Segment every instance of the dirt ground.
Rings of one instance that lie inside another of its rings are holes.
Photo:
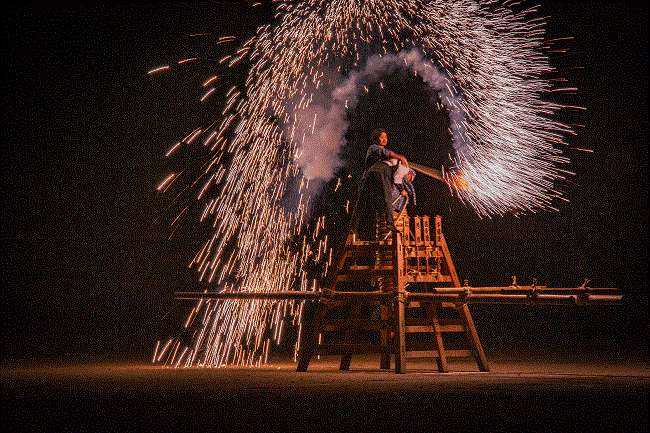
[[[125,431],[320,431],[329,432],[374,431],[554,431],[647,431],[650,372],[647,360],[595,359],[535,359],[507,356],[492,356],[489,372],[479,372],[475,364],[464,360],[451,360],[449,373],[438,373],[430,360],[409,361],[407,373],[402,375],[378,368],[378,359],[370,356],[354,356],[350,371],[338,371],[338,357],[325,357],[312,361],[307,372],[297,373],[292,360],[278,358],[259,368],[168,368],[144,364],[118,363],[70,363],[3,366],[2,371],[2,398],[3,426],[10,431],[41,430],[74,431],[91,429]]]

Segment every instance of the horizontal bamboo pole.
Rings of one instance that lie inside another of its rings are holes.
[[[549,288],[545,286],[512,286],[490,287],[471,287],[440,287],[428,288],[428,290],[434,293],[469,293],[473,294],[480,293],[522,294],[534,293],[543,294],[561,294],[574,295],[595,293],[602,294],[608,293],[613,294],[618,294],[618,289],[614,288],[594,288],[588,287],[566,288]]]
[[[304,291],[286,291],[264,292],[248,292],[244,291],[242,292],[175,292],[174,295],[175,299],[237,299],[241,300],[252,299],[294,300],[318,300],[323,294],[322,292]]]
[[[585,290],[571,289],[550,289],[546,292],[532,290],[527,293],[502,293],[497,291],[504,288],[484,288],[483,293],[473,293],[462,288],[448,288],[456,290],[445,293],[425,293],[403,292],[403,299],[407,302],[425,302],[448,303],[460,305],[465,304],[547,305],[617,305],[625,302],[625,296],[616,294],[591,294],[592,289]],[[258,299],[281,300],[317,300],[322,298],[333,301],[352,299],[360,299],[384,301],[397,297],[397,293],[373,291],[369,292],[326,292],[279,291],[275,292],[175,292],[175,299],[228,299],[251,300]],[[610,291],[615,289],[604,289],[604,291]]]

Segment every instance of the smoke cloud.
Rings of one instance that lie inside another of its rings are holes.
[[[340,83],[331,91],[318,93],[315,98],[319,101],[301,109],[293,109],[294,123],[286,133],[297,142],[296,163],[308,179],[330,180],[344,163],[340,157],[340,151],[346,143],[345,136],[350,123],[346,119],[348,111],[356,108],[359,93],[364,87],[380,80],[382,76],[390,74],[397,69],[404,68],[414,72],[437,93],[442,103],[449,111],[454,147],[457,153],[462,153],[465,141],[465,114],[461,107],[462,95],[456,91],[453,82],[446,73],[422,55],[420,51],[415,48],[384,56],[374,55],[368,58],[364,70],[351,72],[348,77],[337,79]]]

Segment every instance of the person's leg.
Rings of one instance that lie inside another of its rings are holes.
[[[360,185],[357,200],[352,213],[350,227],[350,231],[357,232],[359,228],[360,221],[363,216],[364,212],[366,212],[369,207],[371,196],[369,193],[369,186],[368,177],[362,179]]]
[[[392,200],[393,168],[385,164],[382,165],[385,167],[381,167],[378,171],[379,178],[381,182],[382,193],[383,197],[382,209],[381,211],[385,213],[386,217],[386,221],[387,225],[394,225]]]

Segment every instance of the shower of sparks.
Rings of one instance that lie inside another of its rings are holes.
[[[562,196],[554,187],[569,173],[558,167],[568,162],[560,150],[572,128],[553,120],[553,115],[564,106],[541,99],[547,92],[576,90],[556,88],[543,76],[554,72],[544,51],[549,49],[549,41],[544,41],[544,20],[533,17],[535,10],[514,11],[507,2],[461,0],[452,2],[413,0],[309,0],[299,3],[277,2],[276,24],[260,27],[254,36],[235,51],[219,60],[219,67],[233,68],[247,61],[250,65],[247,80],[227,91],[222,117],[207,128],[199,128],[168,150],[168,156],[195,140],[209,150],[211,156],[197,185],[197,197],[204,206],[200,221],[212,224],[212,235],[201,245],[190,265],[196,268],[200,279],[221,291],[245,291],[316,290],[319,276],[326,274],[332,257],[331,232],[342,229],[330,217],[313,211],[313,204],[326,182],[336,178],[331,194],[342,194],[340,169],[347,163],[340,156],[348,126],[346,114],[356,106],[357,95],[378,83],[383,90],[382,76],[398,68],[411,71],[436,91],[449,114],[454,153],[451,167],[443,172],[450,189],[482,217],[553,208],[554,201]],[[194,329],[193,342],[184,346],[179,340],[157,345],[153,359],[175,366],[255,365],[266,362],[271,345],[280,343],[288,325],[301,332],[303,302],[255,300],[200,301],[193,309],[184,327]],[[214,93],[218,74],[205,78],[202,100]],[[346,215],[352,206],[342,198],[340,213]],[[169,187],[173,174],[160,183],[159,189]],[[310,274],[308,267],[320,270]]]

